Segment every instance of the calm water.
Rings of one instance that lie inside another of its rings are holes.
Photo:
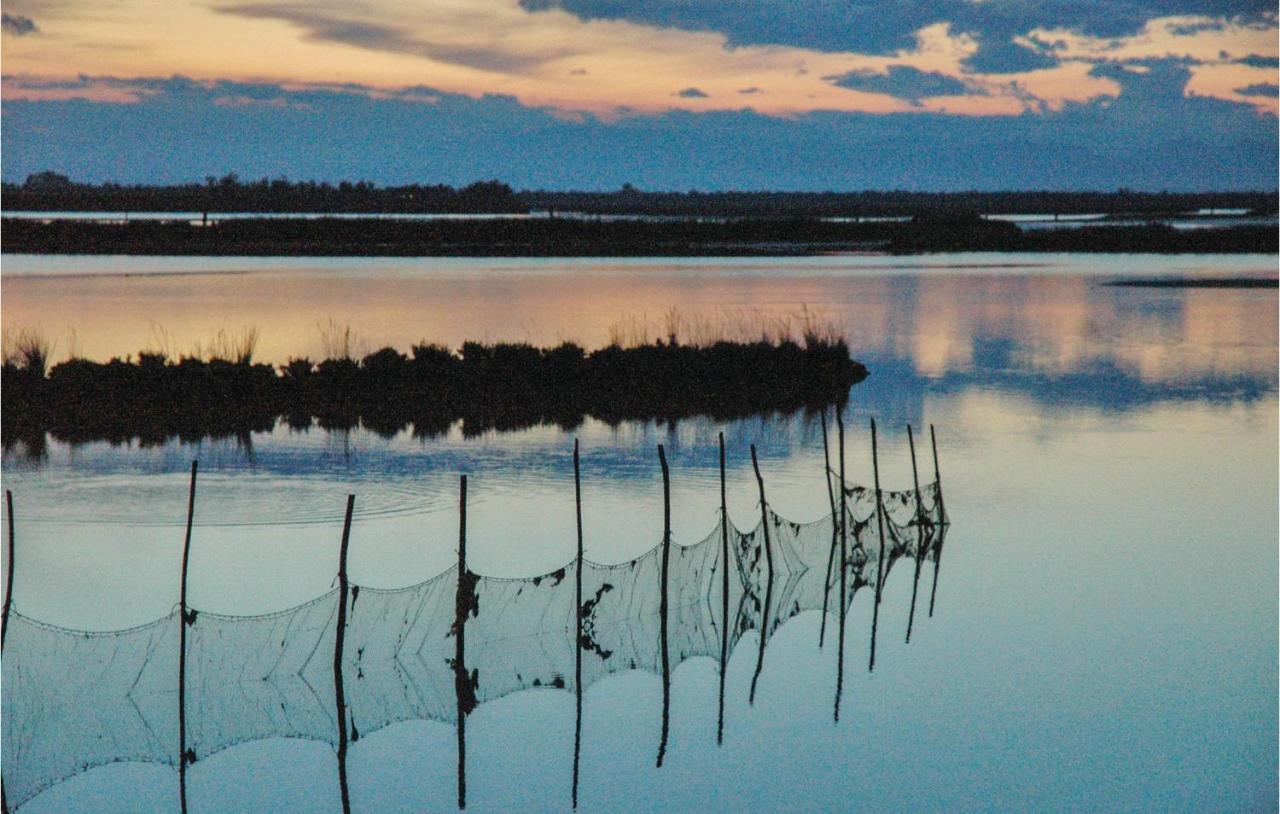
[[[308,260],[4,257],[3,324],[9,331],[36,325],[68,352],[104,359],[156,346],[179,354],[225,330],[259,327],[258,359],[320,354],[329,321],[352,328],[365,348],[478,338],[603,344],[618,321],[658,336],[673,305],[693,329],[740,330],[807,311],[844,332],[872,377],[854,388],[845,414],[850,481],[872,482],[868,418],[880,423],[880,475],[887,489],[911,486],[905,427],[935,424],[951,529],[934,618],[917,619],[910,646],[903,643],[911,591],[910,569],[895,570],[884,589],[876,672],[865,672],[872,602],[860,592],[850,613],[842,722],[831,722],[837,652],[817,647],[819,613],[800,614],[771,638],[753,707],[745,701],[756,659],[751,646],[737,648],[727,670],[725,745],[715,747],[717,663],[699,658],[674,671],[667,765],[654,769],[662,698],[659,677],[634,671],[589,686],[583,704],[582,810],[863,809],[1275,810],[1277,803],[1277,296],[1274,290],[1129,289],[1102,285],[1110,277],[1215,274],[1275,276],[1276,257],[938,255],[918,258],[844,257],[779,260]],[[228,441],[146,448],[51,443],[43,460],[5,454],[4,487],[14,490],[18,536],[15,607],[37,620],[107,630],[157,619],[175,606],[189,460],[202,462],[191,567],[190,604],[206,611],[259,614],[323,594],[332,585],[345,494],[357,494],[350,569],[359,584],[399,588],[441,572],[455,560],[457,475],[469,474],[468,559],[478,573],[527,576],[560,567],[574,555],[572,438],[582,440],[585,549],[592,559],[618,563],[651,548],[663,532],[657,443],[671,456],[674,539],[691,544],[714,528],[719,500],[715,434],[727,435],[729,515],[748,527],[759,508],[747,448],[757,445],[772,507],[797,522],[826,514],[821,430],[814,417],[794,416],[729,423],[586,425],[571,435],[549,427],[464,440],[278,431],[253,436],[251,448]],[[540,688],[482,705],[467,719],[468,810],[568,809],[574,715],[572,694]],[[242,744],[199,761],[187,773],[191,811],[339,810],[336,760],[328,744],[276,739]],[[353,811],[436,811],[453,807],[457,736],[448,724],[409,721],[368,734],[347,757]],[[170,767],[125,763],[90,770],[33,798],[23,812],[177,810],[177,775]]]

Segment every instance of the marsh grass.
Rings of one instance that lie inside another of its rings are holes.
[[[240,365],[251,365],[260,337],[260,330],[255,326],[247,326],[235,331],[229,331],[225,329],[219,329],[213,338],[206,343],[197,342],[190,357],[207,361],[224,360]]]
[[[660,318],[650,319],[646,313],[627,315],[610,324],[606,331],[607,345],[626,349],[644,347],[652,344],[707,348],[719,343],[749,343],[760,342],[772,345],[793,343],[812,348],[835,344],[844,340],[836,324],[822,313],[802,304],[798,310],[780,313],[758,309],[723,309],[713,314],[697,313],[688,316],[675,305],[667,309]]]
[[[589,415],[605,421],[671,420],[700,415],[724,420],[766,413],[814,409],[847,399],[848,388],[867,375],[830,322],[808,308],[782,314],[746,310],[688,317],[673,306],[652,322],[644,315],[619,321],[609,328],[610,344],[590,352],[572,341],[545,348],[525,342],[465,342],[457,349],[423,339],[404,353],[389,347],[361,354],[365,341],[348,323],[318,323],[326,355],[318,362],[303,356],[278,366],[252,362],[260,333],[256,328],[220,332],[175,360],[175,335],[156,324],[148,347],[133,358],[102,363],[76,358],[48,367],[52,347],[37,330],[4,335],[4,441],[40,439],[47,432],[72,443],[137,437],[157,442],[172,436],[194,439],[269,430],[281,418],[291,426],[348,429],[359,425],[388,437],[412,424],[415,435],[441,434],[461,418],[464,435],[550,424],[572,428]]]
[[[340,322],[331,317],[325,323],[317,322],[324,358],[328,360],[353,361],[366,354],[368,345],[364,338],[354,330],[349,322]]]
[[[28,327],[16,331],[4,330],[0,345],[0,359],[5,367],[14,367],[43,378],[47,370],[57,343],[47,338],[40,329]]]

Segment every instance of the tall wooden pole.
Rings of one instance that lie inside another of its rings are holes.
[[[934,531],[936,536],[932,543],[935,553],[933,576],[930,597],[928,617],[932,618],[935,604],[940,563],[947,529],[947,525],[943,524],[935,527]]]
[[[935,480],[937,492],[937,506],[938,518],[936,526],[938,535],[935,544],[934,570],[928,616],[932,619],[936,597],[937,584],[943,545],[945,537],[947,522],[938,459],[936,437],[934,426],[930,423],[930,433],[935,473]]]
[[[354,494],[348,494],[339,555],[338,579],[339,589],[333,667],[338,730],[338,744],[337,757],[340,794],[343,814],[350,814],[350,802],[346,768],[346,760],[348,743],[347,716],[343,677],[343,657],[349,588],[347,569],[348,550],[355,498]]]
[[[582,677],[583,599],[583,579],[584,545],[580,476],[579,441],[575,438],[573,456],[577,540],[576,561],[576,592],[575,619],[576,623],[575,666],[575,722],[572,782],[572,807],[576,810],[578,803],[583,696]]]
[[[939,512],[938,525],[946,523],[945,505],[943,499],[943,493],[939,466],[935,431],[934,426],[930,423],[930,433],[935,473],[935,479],[937,491],[938,514]]]
[[[187,813],[186,767],[194,756],[189,754],[186,741],[186,711],[185,698],[187,639],[187,627],[195,620],[189,613],[187,595],[189,559],[192,534],[198,462],[193,460],[190,473],[189,496],[181,567],[180,588],[179,662],[178,698],[179,714],[179,776],[180,810],[183,814]]]
[[[913,624],[920,576],[926,542],[926,527],[920,490],[912,426],[908,424],[907,429],[911,458],[913,479],[916,507],[916,539],[915,562],[912,595],[908,626],[905,640],[909,645]]]
[[[6,583],[3,611],[3,616],[0,620],[0,651],[2,651],[7,632],[7,625],[10,614],[12,602],[15,558],[15,531],[12,494],[11,490],[6,490],[6,503],[8,536],[7,541],[8,553]]]
[[[8,526],[8,554],[6,584],[2,618],[0,618],[0,651],[3,650],[12,601],[15,559],[15,531],[12,494],[11,490],[6,490],[6,503]],[[2,772],[0,772],[0,810],[6,814],[10,811],[7,801],[7,796]]]
[[[664,761],[669,732],[670,696],[669,625],[668,591],[669,563],[671,540],[671,527],[669,471],[663,445],[658,444],[658,452],[663,480],[664,527],[662,547],[660,598],[660,640],[663,700],[661,736],[656,766],[661,767]]]
[[[455,654],[454,667],[457,702],[457,745],[458,757],[457,780],[457,800],[459,809],[466,809],[466,745],[465,722],[470,710],[470,680],[465,663],[465,623],[470,610],[474,591],[467,566],[466,553],[466,523],[467,477],[463,474],[460,478],[458,572],[458,581],[455,608]]]
[[[759,469],[755,445],[750,446],[752,462],[760,493],[761,523],[766,564],[766,591],[760,627],[760,642],[757,662],[749,693],[749,705],[753,705],[757,682],[762,670],[766,642],[768,637],[771,608],[771,599],[773,583],[773,563],[771,550],[770,527],[767,505],[762,477]]]
[[[879,553],[876,580],[876,588],[873,611],[873,619],[869,663],[868,671],[873,671],[875,662],[876,642],[878,623],[878,612],[882,593],[885,548],[884,537],[882,495],[878,470],[878,461],[877,438],[875,420],[871,419],[871,427],[874,483],[876,500],[876,516],[879,535]]]
[[[831,483],[831,468],[828,445],[828,434],[825,416],[826,408],[820,413],[823,439],[824,465],[824,480],[826,484],[829,500],[832,522],[832,536],[824,583],[822,615],[820,625],[819,648],[823,648],[827,621],[831,575],[836,554],[839,521],[837,517],[835,498]],[[844,485],[842,482],[839,486],[843,494]]]
[[[846,586],[847,570],[847,509],[844,428],[841,405],[837,405],[836,409],[839,455],[839,481],[840,577],[839,581],[840,589],[839,628],[836,693],[834,705],[834,721],[839,722],[843,684],[845,636],[849,598]]]
[[[730,523],[727,513],[726,484],[726,459],[724,435],[721,431],[719,437],[720,506],[722,522],[721,572],[722,584],[722,607],[720,665],[718,702],[717,745],[723,744],[725,689],[730,621],[729,616],[729,527]]]

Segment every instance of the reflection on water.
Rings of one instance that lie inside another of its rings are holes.
[[[973,369],[978,343],[1006,342],[1024,368],[1052,374],[1075,370],[1088,363],[1112,361],[1144,381],[1221,372],[1268,373],[1274,366],[1253,357],[1242,337],[1262,346],[1275,339],[1274,292],[1125,289],[1099,285],[1108,279],[1127,276],[1192,275],[1276,276],[1273,256],[1182,256],[978,255],[860,257],[654,261],[430,259],[413,261],[376,259],[130,258],[6,257],[3,290],[5,327],[39,326],[55,342],[54,359],[74,352],[97,361],[155,348],[182,355],[224,331],[247,325],[262,329],[256,359],[283,364],[290,356],[323,356],[322,329],[332,319],[355,330],[362,351],[389,345],[404,350],[425,339],[457,348],[467,340],[528,341],[544,346],[570,339],[590,348],[605,345],[618,321],[639,319],[655,337],[664,335],[665,315],[675,305],[687,320],[722,325],[728,333],[757,328],[756,315],[795,316],[807,306],[847,336],[857,355],[910,358],[923,376]]]
[[[881,589],[899,559],[915,564],[906,639],[910,639],[923,563],[934,563],[927,615],[933,615],[946,520],[940,481],[897,492],[828,482],[829,499],[838,512],[804,525],[779,517],[765,501],[760,475],[761,518],[749,532],[725,519],[701,541],[690,546],[672,546],[667,499],[663,542],[629,562],[602,565],[580,555],[555,571],[526,579],[482,576],[468,568],[466,480],[461,481],[458,562],[450,570],[416,585],[390,591],[348,581],[351,497],[343,530],[336,589],[294,608],[257,616],[213,614],[187,607],[184,585],[181,606],[161,619],[122,631],[91,633],[50,626],[16,612],[6,630],[4,784],[9,806],[17,806],[79,772],[120,761],[163,763],[179,770],[180,810],[187,811],[186,776],[190,766],[234,745],[273,737],[327,741],[337,752],[342,809],[348,812],[347,746],[399,721],[436,720],[457,726],[458,806],[464,807],[466,794],[465,721],[481,704],[536,687],[569,689],[576,698],[574,765],[579,765],[584,688],[613,673],[640,670],[661,675],[664,689],[657,766],[662,767],[670,728],[670,675],[682,662],[699,657],[719,659],[718,743],[724,734],[724,672],[735,647],[753,630],[760,643],[747,703],[753,705],[769,639],[784,623],[806,611],[834,612],[838,620],[838,657],[834,717],[840,719],[848,605],[864,587],[873,593],[869,670],[874,667]],[[575,769],[571,798],[577,806],[579,777]]]
[[[641,671],[617,673],[583,693],[580,806],[585,810],[1227,810],[1276,808],[1277,646],[1277,302],[1275,290],[1115,289],[1100,283],[1120,276],[1274,274],[1275,257],[945,257],[811,258],[775,261],[329,261],[5,258],[4,325],[39,325],[67,351],[66,327],[77,326],[78,352],[101,358],[149,344],[153,320],[186,344],[247,323],[262,327],[261,359],[319,352],[316,323],[338,314],[376,345],[472,338],[605,343],[612,321],[640,313],[656,323],[673,303],[686,314],[795,313],[803,303],[844,329],[871,376],[852,389],[845,416],[849,482],[873,483],[868,416],[880,425],[879,471],[885,490],[913,488],[905,425],[937,424],[952,528],[936,618],[916,621],[906,648],[913,584],[905,568],[883,585],[875,672],[845,671],[841,725],[832,726],[838,651],[824,614],[802,612],[771,633],[759,677],[755,647],[737,648],[725,666],[726,732],[716,749],[718,659],[692,659],[673,669],[665,767],[653,770],[663,682]],[[435,439],[278,428],[249,438],[147,447],[50,443],[44,459],[5,454],[4,486],[14,490],[20,550],[14,605],[24,615],[74,628],[117,629],[169,616],[176,602],[189,461],[201,459],[189,603],[207,614],[264,614],[299,605],[331,590],[345,494],[356,493],[350,573],[365,599],[442,574],[457,563],[457,475],[468,474],[468,568],[489,576],[549,574],[575,558],[572,436],[546,426],[464,439],[459,427]],[[748,450],[754,444],[772,508],[802,524],[829,515],[821,415],[580,426],[585,558],[623,564],[663,539],[662,477],[653,452],[663,443],[670,466],[672,535],[678,546],[702,540],[721,506],[717,434],[725,433],[728,516],[759,518],[759,493]],[[574,696],[533,689],[481,704],[466,718],[468,810],[563,810],[572,773]],[[340,811],[331,746],[270,737],[202,757],[187,779],[192,810],[253,811]],[[456,796],[457,731],[437,719],[411,719],[362,735],[347,757],[354,810],[436,810]],[[174,810],[171,769],[130,763],[90,770],[31,799],[24,812]],[[858,591],[847,609],[851,660],[877,620],[871,591]],[[96,272],[183,270],[252,273],[119,277]],[[93,277],[51,280],[57,271],[94,271]],[[442,697],[457,695],[450,673]]]

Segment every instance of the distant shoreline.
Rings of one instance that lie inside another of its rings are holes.
[[[1110,287],[1161,288],[1211,288],[1256,289],[1280,288],[1280,279],[1249,277],[1247,278],[1185,278],[1163,279],[1126,279],[1107,282],[1103,284]]]
[[[71,254],[76,255],[506,257],[786,256],[875,251],[896,254],[960,251],[1118,253],[1278,253],[1280,240],[1274,226],[1244,225],[1179,230],[1163,224],[1088,226],[1065,229],[1020,230],[1015,224],[972,216],[920,216],[905,222],[837,222],[815,219],[762,219],[650,221],[555,219],[520,220],[468,219],[425,221],[331,218],[247,218],[202,224],[177,221],[108,222],[4,218],[0,223],[0,245],[7,254]]]

